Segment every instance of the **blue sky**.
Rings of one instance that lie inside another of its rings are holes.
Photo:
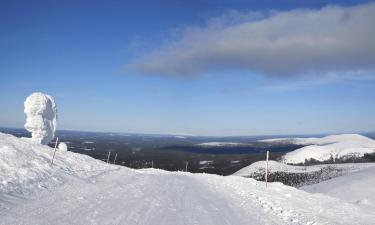
[[[23,101],[31,92],[42,91],[55,97],[58,105],[59,115],[58,129],[147,133],[181,133],[201,135],[233,135],[343,133],[375,131],[375,103],[374,44],[361,36],[373,37],[374,26],[365,23],[374,8],[368,1],[281,1],[199,1],[137,1],[133,4],[126,1],[1,1],[0,10],[0,126],[22,127],[24,123]],[[282,48],[272,38],[286,41]],[[336,43],[358,43],[348,47]],[[263,42],[270,37],[271,42]],[[315,23],[324,25],[315,27]]]

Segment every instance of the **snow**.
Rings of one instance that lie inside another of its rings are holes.
[[[316,184],[303,187],[300,189],[313,193],[322,193],[334,197],[342,199],[346,201],[371,207],[375,210],[375,171],[375,166],[373,166],[359,171],[335,178]]]
[[[27,97],[24,103],[24,112],[26,115],[26,120],[25,129],[31,132],[32,137],[31,140],[36,143],[47,144],[54,138],[56,127],[57,113],[57,109],[56,104],[54,98],[48,95],[38,92],[36,92]]]
[[[245,146],[250,144],[245,143],[229,142],[207,142],[203,143],[195,144],[198,146],[211,147],[215,147],[232,146]]]
[[[67,151],[68,149],[68,147],[66,143],[62,142],[61,141],[58,145],[58,149],[62,151]]]
[[[277,172],[283,172],[302,173],[311,172],[320,170],[321,169],[317,166],[293,166],[282,163],[276,161],[270,160],[268,163],[268,170],[270,173]],[[233,174],[233,175],[237,176],[241,176],[245,177],[250,175],[261,171],[265,171],[266,161],[259,161],[241,169]]]
[[[319,138],[286,138],[272,139],[260,140],[263,142],[284,142],[296,144],[301,145],[309,145],[288,153],[283,157],[283,162],[293,164],[304,163],[307,158],[307,160],[311,158],[315,159],[319,161],[324,161],[332,159],[330,158],[337,159],[348,157],[361,157],[368,153],[375,153],[375,141],[371,139],[361,135],[357,134],[342,134],[340,135],[330,135],[325,137]]]
[[[87,156],[67,151],[57,151],[54,165],[49,165],[53,152],[52,148],[9,135],[0,133],[0,224],[126,224],[130,225],[163,224],[167,225],[198,224],[212,225],[233,224],[375,224],[375,214],[373,208],[320,194],[313,194],[277,183],[271,183],[266,189],[264,183],[253,179],[234,176],[222,176],[206,174],[195,174],[180,172],[171,172],[155,169],[134,170],[105,163]]]
[[[201,165],[212,164],[213,162],[213,160],[203,160],[198,163]]]

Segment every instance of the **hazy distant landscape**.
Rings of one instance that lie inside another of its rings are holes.
[[[211,137],[197,136],[128,134],[90,132],[70,131],[58,131],[57,135],[61,141],[67,143],[69,151],[85,154],[102,161],[106,161],[108,156],[108,152],[111,151],[110,163],[114,163],[115,154],[117,154],[116,164],[138,169],[151,167],[153,160],[154,167],[171,171],[185,170],[185,163],[188,162],[188,171],[194,173],[201,172],[218,174],[223,175],[229,175],[254,162],[265,159],[265,151],[270,150],[270,159],[275,159],[288,152],[300,148],[301,145],[273,143],[265,143],[257,142],[257,140],[274,137],[272,136],[244,137]],[[1,128],[0,132],[9,133],[19,137],[30,137],[30,134],[23,129],[9,128]],[[238,143],[238,145],[224,146],[203,146],[198,144],[205,143]]]
[[[110,159],[110,163],[112,163],[138,169],[152,167],[152,161],[155,169],[156,168],[172,171],[185,171],[186,162],[188,162],[188,171],[195,173],[209,173],[223,175],[229,175],[250,164],[265,159],[265,151],[271,151],[270,160],[275,160],[286,153],[302,147],[304,145],[299,145],[287,143],[275,143],[257,142],[266,138],[275,138],[284,136],[260,136],[224,137],[165,135],[135,134],[106,133],[102,132],[62,131],[57,131],[57,135],[61,141],[67,143],[69,151],[75,152],[88,155],[99,160],[106,161],[108,156],[108,152],[111,152]],[[13,128],[0,128],[0,132],[9,133],[19,137],[28,137],[31,135],[23,129]],[[213,143],[213,145],[200,145],[203,143]],[[237,143],[233,145],[226,146],[225,143]],[[367,134],[368,137],[374,137],[374,134]],[[117,153],[116,163],[113,161]]]

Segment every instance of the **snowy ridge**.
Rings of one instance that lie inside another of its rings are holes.
[[[283,162],[293,164],[303,163],[311,158],[320,161],[324,161],[332,159],[338,159],[348,157],[361,157],[368,153],[375,153],[375,141],[371,139],[361,135],[355,134],[344,134],[340,135],[330,135],[325,137],[319,138],[285,138],[260,140],[263,142],[284,142],[302,145],[309,145],[288,153],[283,157]]]
[[[216,225],[227,224],[344,224],[375,224],[375,213],[362,205],[348,203],[342,200],[322,195],[313,195],[303,191],[274,182],[266,189],[264,183],[236,176],[221,176],[205,174],[194,174],[179,172],[170,172],[154,169],[134,170],[118,166],[112,166],[86,156],[66,151],[58,151],[54,167],[49,164],[53,152],[51,148],[9,135],[0,134],[0,219],[0,224],[118,224],[137,225],[156,224],[171,225],[194,224]]]

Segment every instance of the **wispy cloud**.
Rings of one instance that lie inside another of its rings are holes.
[[[261,91],[272,92],[286,92],[302,90],[314,88],[320,86],[328,85],[342,81],[359,80],[375,80],[375,70],[353,70],[349,71],[333,72],[333,71],[325,73],[320,76],[316,76],[316,74],[310,76],[306,75],[302,77],[298,77],[298,79],[289,79],[286,81],[280,80],[275,84],[267,85],[257,88]]]
[[[266,12],[250,12],[244,13],[236,11],[232,11],[221,17],[210,19],[204,27],[186,28],[180,37],[152,51],[142,55],[126,66],[129,68],[147,74],[153,74],[165,76],[176,76],[191,77],[219,71],[236,70],[261,73],[269,76],[280,77],[313,74],[324,76],[334,73],[338,76],[353,71],[352,79],[357,79],[355,71],[364,70],[372,70],[375,66],[375,27],[373,23],[375,19],[375,3],[351,7],[329,6],[319,9],[299,9],[283,12],[272,11]],[[368,77],[360,77],[373,79],[373,74]]]

